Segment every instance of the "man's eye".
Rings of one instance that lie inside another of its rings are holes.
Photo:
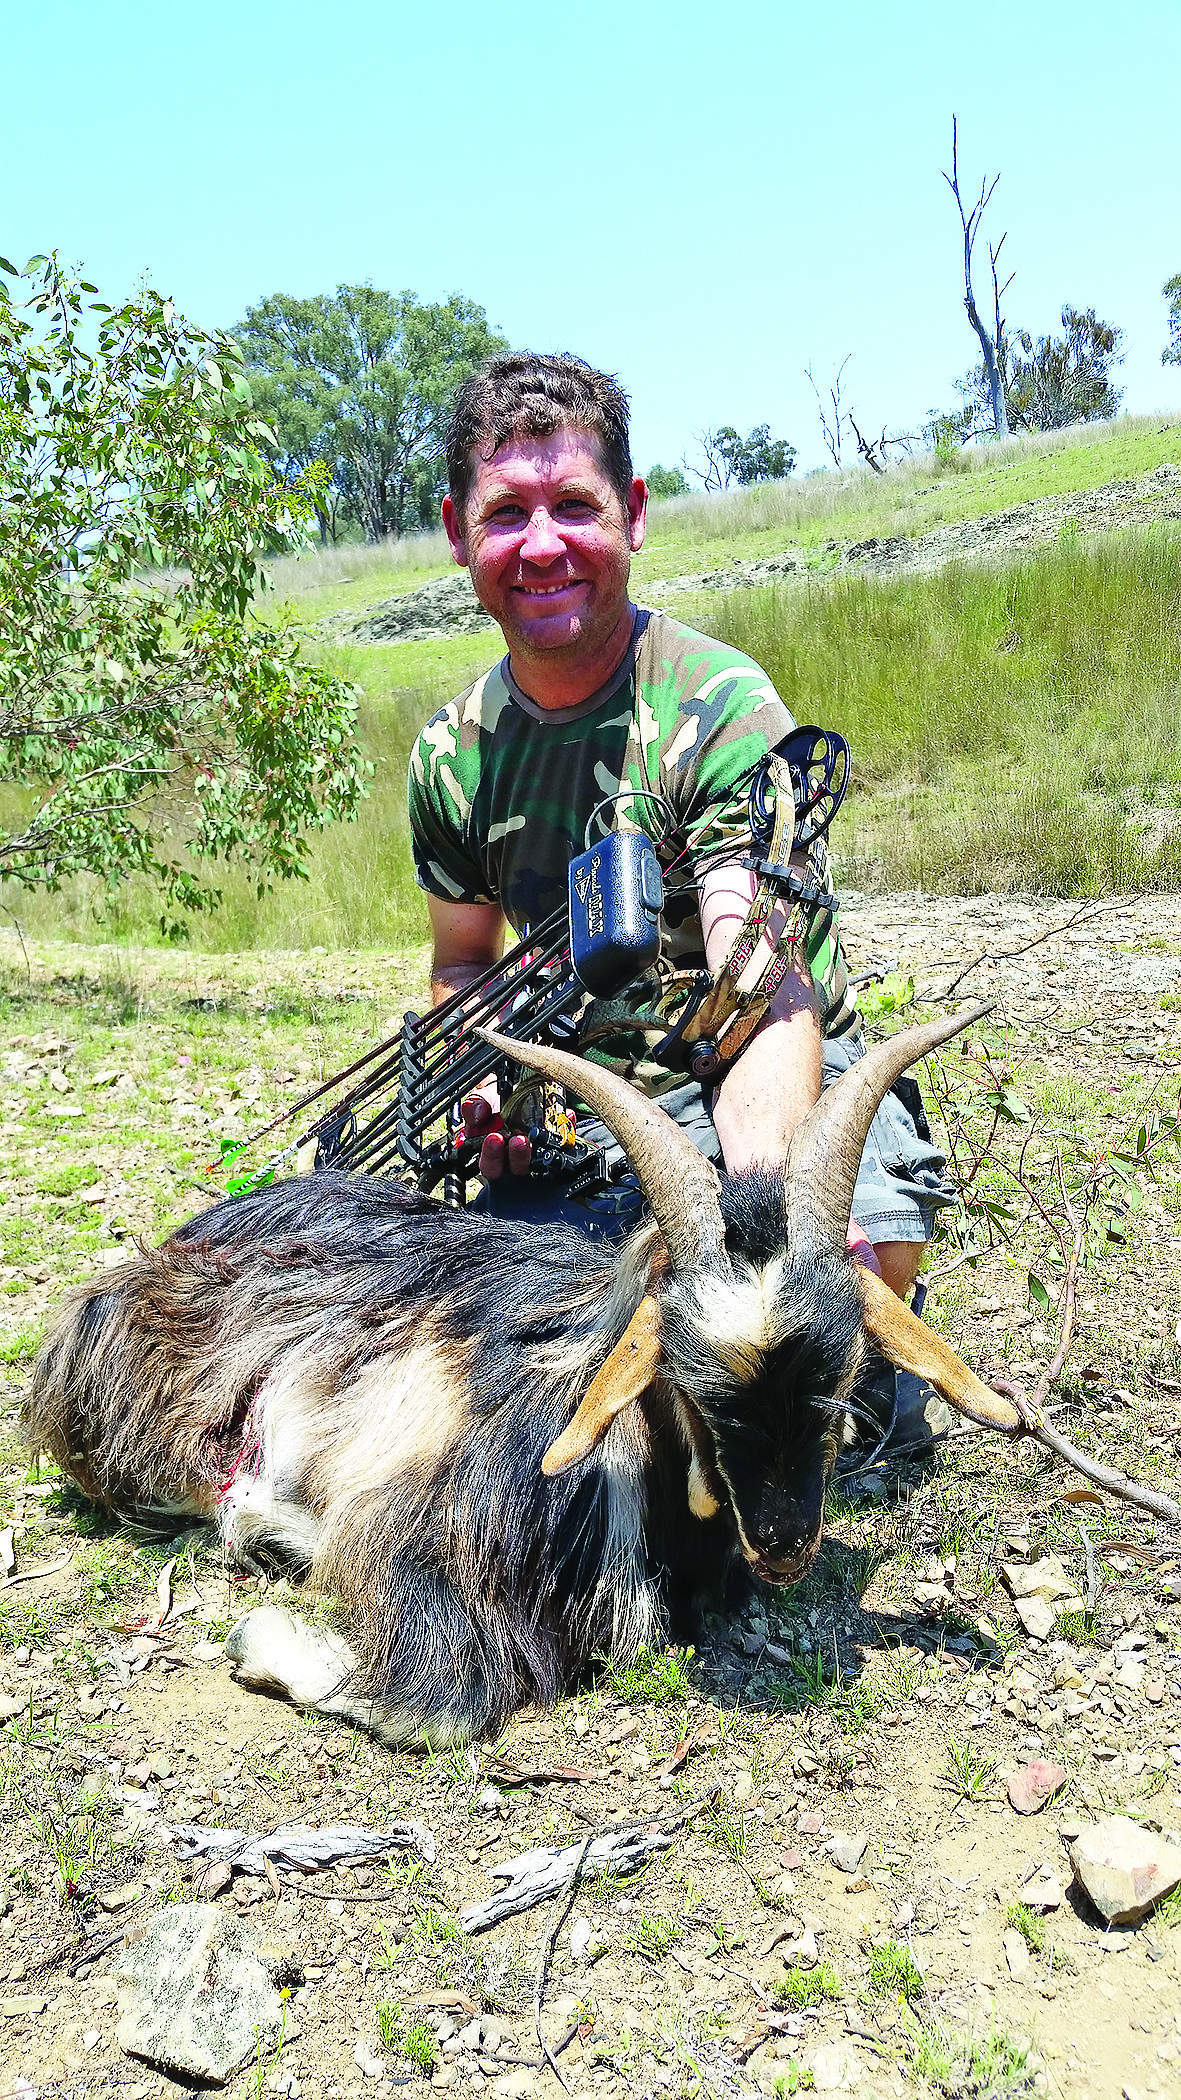
[[[589,514],[593,508],[590,500],[582,497],[569,497],[560,501],[556,508],[559,514],[583,516]]]

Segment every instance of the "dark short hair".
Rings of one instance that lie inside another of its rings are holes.
[[[509,353],[494,356],[460,384],[446,435],[446,454],[450,494],[461,516],[474,481],[473,455],[489,461],[509,439],[547,436],[562,428],[587,430],[597,439],[610,480],[625,504],[633,476],[629,439],[629,398],[614,376],[602,372],[572,354]]]

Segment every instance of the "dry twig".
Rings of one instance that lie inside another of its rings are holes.
[[[544,1940],[537,1970],[534,1995],[535,2032],[543,2057],[565,2091],[569,2092],[569,2086],[544,2036],[542,2025],[542,2007],[547,1974],[559,1933],[570,1911],[594,1838],[589,1832],[555,1904],[549,1931]]]

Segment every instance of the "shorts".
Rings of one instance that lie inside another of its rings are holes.
[[[853,1217],[873,1244],[899,1241],[922,1244],[932,1237],[937,1209],[957,1203],[957,1192],[945,1179],[946,1159],[932,1144],[917,1083],[907,1074],[883,1098],[870,1126],[858,1172],[852,1207]],[[629,1173],[620,1180],[585,1197],[569,1198],[554,1183],[534,1183],[530,1177],[504,1176],[496,1183],[482,1184],[471,1208],[543,1222],[565,1221],[589,1237],[613,1240],[624,1237],[646,1214],[647,1206],[635,1177]],[[699,1151],[720,1166],[721,1149],[710,1111],[710,1097],[692,1079],[660,1096],[659,1105],[686,1131]],[[865,1053],[864,1039],[857,1035],[823,1042],[822,1092]],[[623,1160],[621,1147],[602,1123],[581,1118],[577,1135],[601,1148],[610,1166]]]

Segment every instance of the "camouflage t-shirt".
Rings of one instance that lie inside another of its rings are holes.
[[[795,725],[761,668],[738,650],[693,632],[664,613],[640,611],[628,654],[606,688],[567,710],[542,709],[516,686],[507,656],[431,719],[416,741],[409,767],[409,807],[417,881],[430,894],[462,903],[497,903],[518,935],[566,903],[569,861],[609,830],[643,828],[666,870],[677,860],[676,880],[688,879],[697,858],[731,837],[738,849],[749,845],[747,806],[750,768]],[[823,912],[814,918],[806,949],[825,1035],[842,1035],[857,1025],[833,915]],[[690,897],[687,916],[677,923],[675,906],[662,924],[662,951],[676,969],[699,967],[705,958],[699,916]],[[624,794],[627,789],[655,791],[668,807],[665,815],[652,803]]]

